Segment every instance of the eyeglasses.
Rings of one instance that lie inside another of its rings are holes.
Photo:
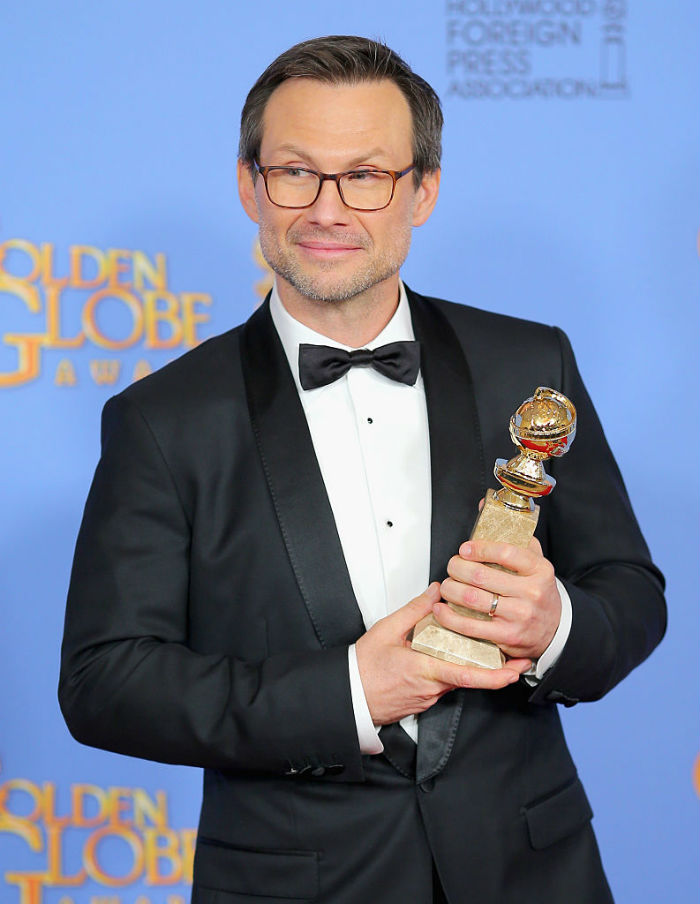
[[[324,181],[330,180],[335,182],[342,202],[351,210],[376,211],[386,208],[392,201],[397,181],[415,168],[414,163],[400,171],[368,170],[354,170],[338,173],[324,173],[297,167],[275,166],[260,166],[255,160],[254,165],[263,178],[269,200],[275,205],[283,208],[300,209],[311,207],[318,198]]]

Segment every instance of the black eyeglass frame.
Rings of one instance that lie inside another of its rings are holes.
[[[325,181],[334,181],[343,204],[350,209],[362,212],[374,212],[385,209],[389,206],[394,196],[397,181],[415,168],[414,162],[406,168],[398,171],[384,170],[353,170],[336,173],[325,173],[301,167],[295,167],[275,165],[271,166],[262,166],[254,159],[253,164],[256,171],[262,176],[265,186],[267,196],[271,203],[283,209],[306,209],[312,207],[317,201]],[[274,170],[295,170],[315,175],[319,178],[318,189],[313,201],[305,205],[295,206],[282,205],[276,202],[271,198],[267,181],[267,173]],[[340,179],[345,176],[362,172],[367,172],[388,175],[392,178],[392,185],[391,194],[386,204],[376,208],[359,208],[348,204],[343,195],[340,183]]]

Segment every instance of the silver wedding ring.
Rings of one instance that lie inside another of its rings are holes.
[[[488,614],[489,617],[493,617],[495,615],[496,611],[499,601],[499,595],[494,593],[493,596]]]

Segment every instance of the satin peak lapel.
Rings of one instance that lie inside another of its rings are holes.
[[[421,343],[421,366],[425,387],[430,435],[432,498],[430,580],[444,580],[447,563],[470,533],[476,516],[476,507],[486,485],[483,447],[472,378],[468,364],[456,335],[445,316],[434,303],[407,290],[415,335]],[[463,703],[463,692],[452,691],[419,717],[419,737],[416,768],[416,782],[423,782],[440,772],[448,761],[455,740]]]
[[[271,319],[267,300],[245,324],[241,341],[242,361],[250,414],[261,460],[291,565],[309,615],[320,643],[325,648],[353,643],[365,630],[351,583],[334,519],[299,396],[280,341]]]

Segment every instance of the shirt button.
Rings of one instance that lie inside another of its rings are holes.
[[[386,524],[389,528],[393,527],[393,523],[391,520],[387,520],[386,523]]]
[[[367,423],[369,424],[373,424],[373,418],[369,417],[367,419]]]

